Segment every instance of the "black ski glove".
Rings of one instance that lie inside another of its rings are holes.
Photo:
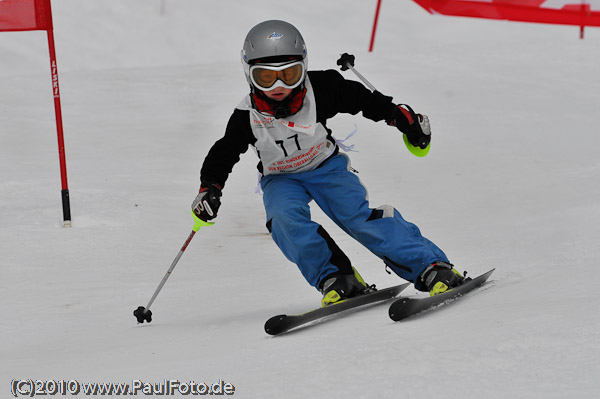
[[[429,120],[426,115],[416,114],[411,107],[405,104],[400,104],[394,111],[390,120],[386,121],[389,125],[397,127],[402,133],[406,134],[408,140],[413,146],[425,149],[429,144],[431,140],[431,130]]]
[[[221,186],[217,184],[212,184],[206,185],[203,183],[200,188],[199,194],[196,197],[192,204],[192,209],[196,216],[202,220],[207,221],[216,218],[218,210],[221,204],[220,198],[222,195]]]

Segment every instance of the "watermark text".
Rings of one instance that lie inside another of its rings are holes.
[[[145,382],[134,378],[130,383],[104,382],[80,382],[76,379],[64,380],[14,379],[11,382],[11,394],[16,397],[53,396],[57,395],[64,396],[139,396],[175,396],[234,395],[236,386],[220,379],[216,382],[212,383],[189,381],[185,382],[175,379],[166,379],[159,382]]]

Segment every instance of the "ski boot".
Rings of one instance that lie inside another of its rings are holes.
[[[325,279],[321,289],[323,296],[321,302],[323,308],[340,302],[352,297],[372,291],[373,287],[367,285],[356,269],[353,267],[354,274],[338,274]]]
[[[450,290],[464,283],[466,279],[457,270],[453,268],[453,265],[442,261],[438,261],[428,266],[419,277],[422,287],[430,293],[430,297]]]

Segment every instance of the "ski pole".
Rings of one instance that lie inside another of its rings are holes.
[[[214,222],[207,222],[197,217],[192,210],[192,214],[194,219],[194,225],[190,234],[177,255],[157,288],[148,303],[146,307],[140,306],[132,313],[140,324],[147,320],[149,324],[152,320],[152,312],[150,311],[150,307],[156,298],[174,269],[176,265],[197,231],[204,226],[210,226],[214,224]]]
[[[373,91],[377,91],[377,89],[361,74],[357,71],[354,67],[355,56],[345,53],[341,55],[340,59],[338,59],[337,64],[341,66],[341,70],[344,71],[349,69],[356,74],[356,75],[367,87]]]
[[[343,53],[337,61],[337,65],[339,65],[343,71],[350,69],[367,87],[373,91],[377,91],[377,89],[361,74],[357,71],[354,67],[355,56],[347,53]],[[403,140],[408,150],[414,155],[419,157],[423,157],[427,155],[430,149],[430,144],[424,149],[417,146],[412,145],[408,140],[406,134],[403,134]]]

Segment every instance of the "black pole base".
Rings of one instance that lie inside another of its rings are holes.
[[[337,61],[337,65],[339,65],[340,66],[342,71],[346,71],[350,67],[354,67],[355,57],[356,56],[345,53],[341,55],[341,56]]]
[[[61,189],[62,203],[63,213],[64,227],[71,227],[71,216],[70,207],[69,190],[67,189],[63,189],[62,191]]]
[[[143,324],[144,321],[147,321],[149,324],[152,320],[152,312],[148,309],[147,311],[144,306],[140,306],[135,310],[134,310],[133,314],[136,318],[138,322],[138,323]]]

